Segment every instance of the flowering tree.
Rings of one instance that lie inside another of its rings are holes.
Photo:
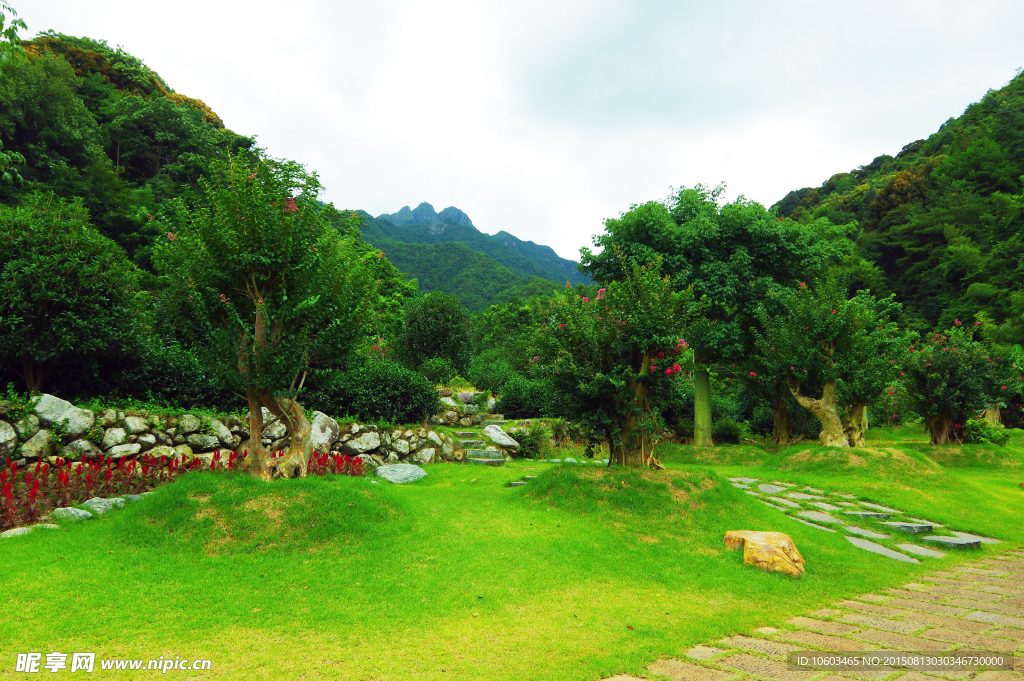
[[[658,433],[660,402],[666,397],[669,384],[682,370],[678,357],[687,346],[681,336],[693,316],[692,295],[689,290],[679,293],[673,291],[669,279],[660,276],[661,262],[657,259],[644,266],[627,260],[620,276],[591,299],[568,289],[552,303],[537,338],[538,353],[532,363],[536,371],[551,379],[564,415],[581,422],[592,432],[604,434],[611,446],[610,464],[634,466],[658,465],[652,454]]]
[[[845,283],[838,277],[830,276],[812,290],[802,283],[782,300],[784,313],[771,317],[763,307],[759,314],[762,331],[755,331],[757,356],[777,375],[781,374],[794,399],[817,418],[822,425],[820,438],[823,445],[841,447],[864,446],[866,403],[881,395],[900,370],[897,363],[908,342],[893,320],[902,307],[891,297],[877,300],[866,291],[858,291],[854,298],[848,300]]]
[[[244,466],[252,475],[263,478],[305,476],[311,452],[311,426],[297,398],[310,366],[348,354],[364,335],[363,323],[373,291],[372,282],[350,239],[327,227],[316,200],[320,187],[317,177],[295,164],[264,160],[253,164],[240,155],[213,165],[210,179],[201,181],[202,195],[191,207],[179,200],[170,219],[167,239],[157,249],[155,261],[166,282],[169,304],[226,387],[248,401],[251,438]],[[259,439],[264,426],[261,406],[285,424],[291,443],[283,458],[272,458]]]
[[[908,392],[919,403],[919,410],[924,416],[931,444],[963,443],[967,421],[979,411],[985,409],[989,399],[986,393],[986,385],[990,382],[994,364],[982,343],[974,339],[974,328],[964,328],[957,320],[951,330],[943,334],[936,333],[910,345],[906,371]]]

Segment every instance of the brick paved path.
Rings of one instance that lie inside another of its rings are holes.
[[[747,678],[781,681],[850,681],[849,677],[874,681],[937,681],[970,678],[980,681],[1024,681],[1024,551],[1017,550],[947,571],[937,571],[916,583],[861,596],[786,622],[786,626],[761,628],[751,635],[733,636],[686,651],[686,659],[661,659],[648,666],[652,678],[669,678],[675,681],[722,681]],[[831,672],[790,670],[785,658],[789,652],[810,649],[838,652],[881,650],[926,651],[981,650],[1016,654],[1016,671],[957,672],[873,671],[841,675]],[[637,681],[637,676],[619,675],[605,681]]]

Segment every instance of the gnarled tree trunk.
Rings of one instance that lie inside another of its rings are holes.
[[[792,395],[801,406],[811,412],[822,425],[822,431],[818,437],[824,446],[846,448],[850,445],[838,412],[838,405],[836,393],[836,379],[829,379],[824,385],[821,398],[817,399],[804,396],[799,393],[799,383],[795,377],[787,377],[787,384]]]
[[[292,478],[305,477],[312,452],[312,429],[303,408],[297,401],[272,396],[269,391],[250,389],[248,393],[249,407],[250,438],[248,446],[248,455],[244,462],[244,469],[255,477],[268,480],[278,477]],[[285,426],[289,444],[282,457],[272,458],[271,453],[263,446],[261,433],[264,426],[262,412],[263,405],[272,414],[280,419]]]
[[[639,382],[633,386],[633,393],[631,397],[631,408],[628,415],[620,420],[618,427],[617,438],[609,438],[610,450],[609,465],[619,465],[635,467],[645,467],[655,463],[653,455],[653,443],[646,430],[638,423],[637,415],[642,414],[647,407],[646,402],[647,385]],[[646,366],[649,359],[645,356],[641,362],[641,366]]]
[[[984,418],[991,423],[997,425],[1001,423],[1001,411],[998,403],[990,403],[985,410]]]
[[[773,403],[773,434],[772,439],[774,444],[783,445],[789,444],[791,436],[791,422],[788,413],[786,401],[781,397]]]
[[[862,402],[859,402],[844,406],[843,421],[843,425],[850,447],[862,447],[866,446],[866,442],[865,433],[867,429],[867,415],[866,404]]]
[[[934,415],[925,417],[925,423],[930,439],[930,444],[937,445],[954,443],[958,444],[962,442],[963,436],[961,427],[959,434],[958,429],[954,428],[953,417],[950,412],[945,412]]]
[[[712,423],[712,404],[710,382],[708,369],[709,353],[706,349],[698,349],[694,348],[694,359],[696,366],[694,376],[695,381],[694,416],[694,437],[693,444],[699,446],[713,446]]]

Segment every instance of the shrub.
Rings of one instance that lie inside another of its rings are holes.
[[[964,443],[977,444],[991,444],[1003,446],[1009,441],[1010,435],[1002,424],[994,424],[983,418],[978,418],[974,419],[969,419],[965,427],[966,433]]]
[[[446,385],[456,376],[456,371],[448,359],[440,357],[436,357],[425,361],[420,367],[419,371],[436,385]]]
[[[570,439],[571,431],[571,427],[569,422],[562,418],[554,418],[549,420],[548,424],[551,430],[551,436],[556,444],[562,444],[566,442]]]
[[[499,398],[496,407],[497,411],[507,418],[528,418],[542,416],[548,412],[547,404],[551,390],[550,383],[541,379],[530,379],[520,376],[516,376],[507,383],[503,392]]]
[[[512,436],[520,443],[520,449],[516,456],[528,458],[538,458],[543,447],[550,438],[550,433],[543,423],[537,422],[533,422],[531,425],[516,429]]]
[[[310,407],[335,416],[346,415],[364,420],[383,421],[394,423],[415,423],[436,414],[439,409],[439,397],[434,385],[427,377],[396,362],[388,360],[375,360],[343,372],[336,372],[318,377],[321,384],[318,389],[307,394],[304,400]]]
[[[475,386],[482,390],[488,390],[495,394],[501,393],[508,381],[519,374],[505,358],[502,352],[496,349],[490,349],[476,356],[471,365],[469,376]]]
[[[406,365],[417,369],[426,360],[434,358],[446,358],[459,374],[467,373],[472,354],[471,315],[455,296],[441,291],[434,291],[425,296],[410,300],[405,307],[405,328],[397,339],[395,347],[399,357]]]
[[[458,375],[455,375],[447,384],[447,386],[454,389],[460,389],[467,390],[475,387],[470,382]]]
[[[712,433],[715,441],[720,444],[739,444],[741,438],[743,434],[743,427],[732,418],[726,417],[714,423],[712,429]]]

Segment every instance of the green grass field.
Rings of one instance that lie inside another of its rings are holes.
[[[209,657],[213,668],[200,673],[168,672],[181,678],[278,679],[600,679],[618,673],[641,673],[651,661],[730,634],[748,632],[857,593],[912,581],[916,575],[978,558],[978,551],[949,551],[946,558],[910,565],[858,550],[842,538],[788,519],[728,483],[728,476],[747,476],[843,491],[953,527],[1002,539],[1001,546],[982,546],[982,555],[1024,544],[1024,432],[1007,447],[928,447],[918,430],[872,431],[868,448],[843,451],[807,444],[786,447],[738,446],[701,449],[668,445],[658,451],[668,470],[655,473],[516,461],[502,468],[441,464],[428,466],[429,477],[405,487],[354,478],[318,478],[265,484],[236,475],[192,473],[138,503],[100,519],[0,543],[3,607],[0,616],[0,677],[13,679],[16,652],[97,652],[97,658]],[[724,552],[721,536],[729,529],[779,530],[790,534],[807,561],[807,574],[799,580],[744,567],[740,552]],[[153,672],[97,672],[96,677],[144,678]],[[505,486],[525,475],[539,476],[524,487]]]

